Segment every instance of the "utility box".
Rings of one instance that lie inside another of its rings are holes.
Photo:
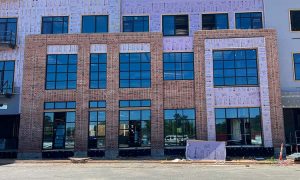
[[[186,159],[191,160],[210,160],[225,161],[226,159],[226,144],[225,142],[205,141],[193,140],[189,140],[187,141],[186,150]]]

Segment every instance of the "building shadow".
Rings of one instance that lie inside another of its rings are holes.
[[[0,159],[0,166],[9,165],[10,164],[14,164],[15,163],[15,159]]]

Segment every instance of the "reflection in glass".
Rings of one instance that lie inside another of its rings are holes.
[[[119,147],[146,147],[150,146],[151,128],[151,121],[150,115],[151,117],[151,111],[149,110],[123,110],[121,111],[120,112],[120,116],[119,137]]]
[[[44,120],[43,127],[44,125],[43,142],[43,149],[74,149],[75,131],[75,112],[46,112],[48,113],[44,113]]]
[[[164,121],[165,139],[165,146],[185,146],[188,139],[195,139],[196,135],[195,134],[195,110],[193,109],[179,109],[175,110],[166,110],[164,111],[165,117]]]
[[[95,149],[104,148],[105,146],[106,127],[106,112],[104,111],[90,111],[89,114],[89,138],[88,143],[89,149]]]
[[[216,133],[218,141],[226,141],[228,145],[262,145],[262,134],[261,121],[260,108],[231,108],[229,109],[215,109],[216,125]]]

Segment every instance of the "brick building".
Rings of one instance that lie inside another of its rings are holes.
[[[278,152],[281,143],[285,142],[284,135],[276,31],[264,28],[263,8],[264,4],[262,0],[191,0],[183,2],[179,0],[164,1],[134,0],[124,0],[78,1],[70,3],[62,0],[52,1],[42,0],[30,2],[22,0],[3,4],[2,9],[7,6],[17,6],[1,16],[19,16],[18,24],[21,24],[19,50],[25,55],[13,58],[19,63],[22,74],[21,118],[20,122],[18,158],[28,158],[80,156],[104,156],[108,158],[131,155],[151,155],[155,157],[172,154],[183,154],[187,138],[213,141],[226,141],[229,155],[243,156],[268,155]]]

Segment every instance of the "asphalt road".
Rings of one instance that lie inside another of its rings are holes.
[[[0,180],[11,180],[22,179],[26,180],[37,179],[49,180],[58,179],[95,179],[100,180],[114,179],[146,180],[150,179],[165,180],[178,180],[176,179],[197,180],[203,179],[214,180],[222,180],[226,179],[230,180],[234,179],[253,180],[300,180],[300,165],[281,166],[275,165],[250,165],[250,168],[243,165],[234,166],[232,165],[211,165],[189,164],[171,164],[149,163],[116,163],[104,164],[102,163],[98,164],[94,163],[82,164],[61,164],[63,163],[55,164],[49,163],[43,164],[39,163],[35,164],[25,163],[18,163],[14,164],[0,165]]]

